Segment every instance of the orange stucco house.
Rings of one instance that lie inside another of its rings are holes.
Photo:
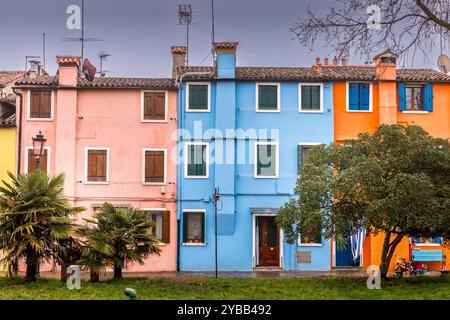
[[[450,76],[437,71],[425,69],[399,69],[396,65],[396,55],[388,50],[374,57],[374,65],[368,66],[354,66],[335,62],[330,65],[321,65],[319,61],[316,65],[326,77],[336,78],[333,84],[334,110],[334,123],[335,143],[342,143],[347,139],[356,138],[359,133],[366,132],[374,132],[380,124],[387,124],[420,125],[433,136],[450,139]],[[441,246],[438,239],[403,239],[397,249],[396,254],[410,260],[410,244],[414,242],[416,248],[424,250],[442,250],[447,259],[446,268],[450,267],[450,250]],[[370,265],[380,265],[383,236],[367,235],[364,242],[361,264],[365,269]],[[429,269],[440,270],[442,266],[441,262],[426,263]],[[366,104],[358,102],[358,93],[360,99],[366,94]],[[333,266],[336,266],[336,248],[334,248]],[[391,267],[396,263],[394,258]]]

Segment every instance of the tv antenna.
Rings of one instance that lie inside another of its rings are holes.
[[[80,42],[81,46],[81,61],[84,61],[84,52],[85,42],[99,41],[103,41],[103,39],[99,38],[93,38],[85,37],[85,31],[84,24],[85,18],[84,20],[85,12],[85,6],[84,4],[85,0],[81,0],[81,37],[77,38],[62,38],[63,41],[73,41]]]
[[[32,55],[28,55],[26,56],[25,57],[25,71],[28,71],[28,63],[32,61],[32,60],[29,59],[41,59],[41,56]]]
[[[189,4],[180,4],[178,8],[178,12],[179,22],[180,25],[186,25],[186,45],[187,49],[186,56],[186,65],[189,65],[189,26],[191,25],[192,21],[193,14],[192,13],[192,6]]]
[[[104,72],[103,67],[103,62],[108,60],[106,59],[112,55],[104,51],[100,51],[98,55],[98,56],[100,60],[100,68],[99,72],[98,72],[101,77],[104,77],[108,71],[105,70]]]

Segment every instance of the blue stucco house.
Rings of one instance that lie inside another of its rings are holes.
[[[330,240],[321,239],[320,228],[311,230],[294,244],[284,243],[282,231],[275,224],[275,217],[279,208],[291,198],[300,167],[312,145],[332,143],[334,139],[333,112],[333,84],[322,79],[310,68],[236,67],[237,42],[214,43],[216,58],[215,67],[188,67],[181,65],[185,58],[174,55],[174,72],[179,90],[178,99],[178,177],[177,181],[178,255],[178,266],[181,271],[213,271],[215,263],[214,254],[215,238],[213,193],[217,186],[221,192],[218,204],[218,266],[220,271],[251,271],[257,268],[280,268],[286,270],[330,270]]]

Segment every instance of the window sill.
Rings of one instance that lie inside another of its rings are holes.
[[[301,248],[302,247],[321,247],[324,245],[322,244],[318,244],[312,243],[310,244],[298,244],[297,246]]]
[[[401,113],[408,114],[426,114],[430,113],[429,111],[413,110],[407,110],[405,111],[401,111]]]
[[[371,113],[374,111],[370,110],[348,110],[347,108],[346,112],[351,113]]]
[[[95,182],[87,181],[83,181],[83,184],[86,185],[109,185],[109,182]]]
[[[149,182],[143,182],[142,185],[145,186],[166,186],[166,182],[160,182],[162,183],[158,182],[153,183]]]
[[[206,243],[182,243],[183,246],[190,246],[197,247],[206,246]]]
[[[186,176],[183,178],[188,179],[209,179],[209,177],[207,176]]]
[[[254,176],[255,179],[279,179],[279,176]]]
[[[256,112],[259,113],[280,113],[280,109],[272,110],[264,110],[256,109]]]
[[[415,243],[415,246],[420,247],[440,247],[441,245],[442,244],[432,243]]]
[[[31,121],[36,122],[40,121],[45,122],[52,122],[53,120],[53,118],[27,118],[27,121]]]
[[[141,123],[168,123],[168,122],[167,118],[166,120],[142,120],[141,118]]]
[[[197,109],[186,109],[186,112],[193,113],[209,113],[210,111],[210,109],[204,109],[206,110],[201,109],[195,110]]]
[[[301,110],[300,108],[299,113],[323,113],[323,109],[317,110]]]

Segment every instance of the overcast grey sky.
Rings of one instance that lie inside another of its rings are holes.
[[[178,4],[188,3],[193,5],[194,17],[190,35],[190,65],[211,65],[211,58],[207,57],[210,51],[210,36],[211,17],[210,0],[85,0],[86,5],[85,24],[86,36],[102,38],[101,42],[86,42],[85,56],[98,66],[98,52],[104,50],[112,55],[105,64],[104,69],[111,71],[108,76],[161,77],[171,76],[171,64],[170,45],[185,44],[185,27],[178,25],[177,12]],[[333,52],[320,45],[312,52],[298,44],[289,30],[299,16],[303,16],[309,3],[317,13],[324,12],[331,1],[271,0],[215,0],[216,34],[216,41],[237,41],[241,43],[238,49],[238,66],[311,66],[316,56],[333,56]],[[55,56],[62,54],[80,55],[80,43],[61,41],[65,37],[80,37],[80,30],[69,30],[66,26],[67,15],[66,8],[72,4],[81,4],[81,0],[0,0],[0,29],[2,33],[0,41],[0,70],[9,70],[24,69],[25,55],[42,55],[42,32],[47,34],[47,70],[53,75],[56,69]],[[439,52],[430,52],[430,62],[426,67],[433,67]],[[362,59],[350,56],[349,63],[353,64],[364,63]],[[422,58],[413,67],[422,67],[424,62]]]

